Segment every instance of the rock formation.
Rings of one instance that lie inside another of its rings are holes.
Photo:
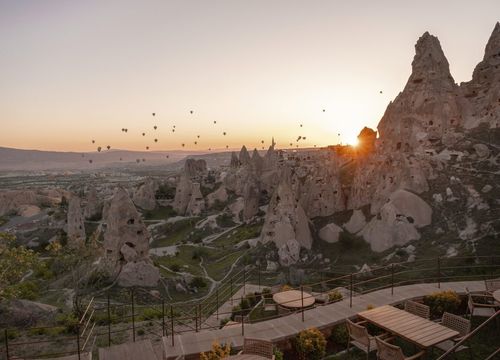
[[[310,232],[308,219],[303,208],[296,200],[291,188],[287,182],[281,182],[271,199],[261,235],[261,241],[265,243],[273,241],[278,249],[280,258],[280,263],[285,266],[293,264],[297,262],[299,258],[300,247],[311,249],[313,240]]]
[[[213,192],[209,194],[208,194],[206,198],[208,207],[210,207],[214,206],[217,202],[221,204],[223,204],[227,202],[228,198],[228,194],[226,190],[225,186],[221,185],[218,189]]]
[[[106,259],[112,271],[119,269],[118,283],[123,286],[152,286],[156,285],[159,279],[159,271],[152,264],[149,259],[149,233],[127,192],[123,188],[119,187],[115,191],[109,207],[107,219],[107,227],[104,237],[104,246]]]
[[[378,126],[382,146],[387,153],[392,152],[406,153],[424,150],[444,138],[449,138],[464,122],[470,115],[470,105],[463,97],[460,89],[450,74],[448,62],[442,50],[438,39],[426,32],[419,39],[415,47],[416,52],[412,65],[412,72],[404,89],[387,108]]]
[[[243,193],[244,204],[243,215],[243,219],[247,220],[251,218],[257,214],[259,210],[260,188],[258,180],[255,177],[248,179],[245,185]]]
[[[207,165],[205,160],[201,159],[196,160],[191,158],[187,159],[186,159],[184,167],[184,175],[185,175],[190,178],[199,177],[205,175],[207,172]]]
[[[85,245],[86,237],[84,221],[83,211],[81,207],[81,202],[80,198],[76,196],[72,196],[69,201],[68,211],[67,216],[67,232],[68,246],[73,247],[79,247]]]
[[[102,205],[98,199],[97,193],[96,189],[92,187],[89,191],[86,197],[87,202],[84,208],[84,215],[86,219],[89,219],[100,216],[102,211]]]
[[[193,183],[191,189],[191,196],[188,203],[186,210],[186,214],[193,216],[197,216],[201,214],[205,209],[205,201],[201,192],[199,183]]]
[[[158,189],[158,185],[153,179],[149,179],[143,184],[134,192],[133,199],[134,204],[135,204],[143,209],[147,210],[151,210],[155,209],[157,205],[155,196]]]
[[[404,245],[410,241],[420,239],[418,228],[431,224],[432,209],[428,204],[416,195],[404,190],[399,190],[390,195],[387,203],[380,209],[380,215],[373,218],[363,229],[361,233],[364,238],[370,245],[373,250],[379,252],[390,248],[395,245]]]
[[[175,196],[173,204],[173,209],[180,215],[185,215],[187,208],[192,196],[193,188],[193,183],[187,175],[182,175],[177,185],[176,190]]]
[[[483,123],[488,124],[490,128],[498,128],[500,125],[500,33],[500,23],[497,22],[485,49],[485,53],[483,59],[476,67],[473,73],[472,80],[466,83],[461,84],[466,98],[470,101],[474,108],[474,117],[468,119],[469,121],[465,122],[464,126],[469,129]]]

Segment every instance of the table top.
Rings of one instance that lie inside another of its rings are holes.
[[[302,292],[299,290],[289,290],[280,292],[273,295],[273,300],[278,304],[285,307],[290,308],[299,309],[303,307],[309,307],[315,303],[315,298],[310,294],[306,292]]]
[[[495,301],[500,302],[500,288],[499,290],[495,290],[492,294],[492,295],[495,300]]]
[[[358,314],[362,318],[393,334],[405,339],[415,344],[419,347],[425,349],[444,341],[459,336],[458,332],[436,323],[405,311],[401,310],[389,305],[385,305],[371,310],[364,311]]]

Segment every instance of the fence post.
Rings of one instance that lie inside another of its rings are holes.
[[[202,304],[198,303],[198,311],[199,321],[200,331],[202,328],[202,312],[201,305]]]
[[[6,354],[7,360],[9,360],[10,359],[8,343],[8,332],[7,327],[4,331],[5,342],[6,348]]]
[[[244,268],[243,271],[243,294],[246,295],[246,268]]]
[[[218,321],[219,317],[219,289],[217,286],[216,293],[216,318]]]
[[[230,282],[230,287],[231,301],[231,305],[233,305],[233,275],[231,275]]]
[[[198,308],[196,305],[195,310],[195,332],[198,332]]]
[[[394,263],[391,263],[391,295],[394,295]]]
[[[165,317],[165,302],[163,297],[162,300],[162,332],[163,336],[166,336]]]
[[[261,265],[259,261],[258,270],[258,286],[260,292],[261,290]]]
[[[174,346],[174,318],[173,311],[173,307],[171,304],[170,308],[171,326],[171,342],[173,348]]]
[[[133,338],[133,342],[135,342],[135,315],[134,298],[134,290],[132,287],[131,291],[131,295],[132,313],[132,322]]]
[[[243,314],[241,318],[242,328],[242,336],[244,336],[244,332],[245,334],[244,329],[244,317]]]
[[[302,322],[304,322],[304,298],[303,287],[301,284],[300,288],[301,292],[301,312]]]
[[[80,360],[80,324],[78,323],[76,324],[77,338],[77,348],[78,360]]]
[[[350,308],[352,308],[352,304],[353,290],[353,275],[351,272],[350,277]]]
[[[109,291],[107,294],[107,308],[108,326],[108,346],[111,346],[111,324],[110,307],[110,300]]]
[[[437,260],[437,264],[438,280],[438,288],[440,288],[441,278],[441,273],[440,269],[441,269],[440,261],[440,257],[438,256]]]

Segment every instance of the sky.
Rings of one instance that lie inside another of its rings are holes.
[[[426,31],[438,36],[456,82],[469,81],[476,64],[482,59],[486,43],[496,22],[500,20],[500,0],[413,1],[389,0],[368,1],[304,0],[97,0],[74,1],[52,0],[0,0],[0,146],[33,149],[71,151],[93,151],[97,146],[138,150],[163,150],[184,149],[199,150],[269,146],[273,135],[279,147],[325,145],[339,143],[353,143],[363,126],[376,127],[388,104],[403,88],[409,76],[416,40]],[[297,142],[299,136],[307,138]]]

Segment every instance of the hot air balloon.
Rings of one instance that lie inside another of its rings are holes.
[[[190,114],[193,114],[193,110],[190,110]]]
[[[144,158],[141,160],[144,162],[146,162],[146,159]]]
[[[95,142],[95,140],[92,140],[93,145]]]
[[[290,146],[293,146],[293,143],[290,143]]]
[[[185,147],[185,145],[186,144],[182,143],[182,147]]]
[[[155,131],[157,128],[156,124],[153,128],[154,128]]]
[[[140,159],[136,159],[136,162],[139,163],[140,161]]]
[[[120,161],[122,161],[122,158],[120,156]]]
[[[142,136],[145,136],[145,133],[143,131]]]
[[[155,142],[158,142],[158,139],[154,139]]]
[[[155,116],[155,113],[152,113],[152,116]]]
[[[211,151],[211,148],[207,149],[210,151]]]
[[[300,124],[300,127],[303,127],[303,124]]]
[[[384,91],[379,91],[380,94],[384,93],[382,92]]]
[[[146,146],[146,150],[149,150],[149,146]]]
[[[129,129],[125,128],[125,132],[128,132],[128,130]]]
[[[228,149],[228,145],[226,145],[226,149]]]
[[[216,122],[218,121],[213,121],[214,124],[218,123]]]
[[[200,138],[200,135],[197,135],[197,138]]]
[[[321,110],[324,112],[325,112],[325,109]]]
[[[166,158],[169,158],[169,155],[166,155]]]
[[[172,129],[172,132],[175,132],[175,129]]]
[[[100,145],[97,149],[98,152],[101,152],[101,148]]]
[[[92,164],[93,162],[93,160],[91,159],[89,159],[89,163]]]
[[[107,148],[109,151],[111,147],[108,145]]]
[[[194,144],[197,145],[197,141],[195,141]]]
[[[226,134],[226,132],[223,132],[224,137]]]

